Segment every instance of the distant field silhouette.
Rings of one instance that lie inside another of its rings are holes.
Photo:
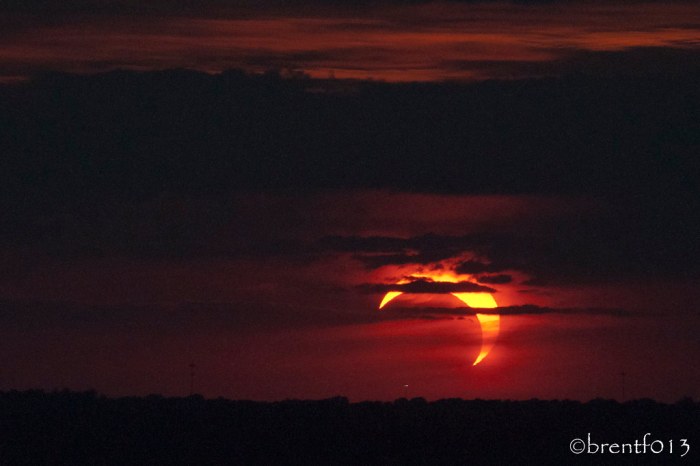
[[[697,464],[698,433],[700,429],[700,403],[685,399],[673,404],[662,404],[648,399],[620,402],[598,399],[585,403],[574,401],[496,401],[449,399],[429,402],[421,398],[401,399],[391,402],[351,402],[341,397],[315,401],[292,400],[276,402],[261,402],[206,399],[198,395],[182,398],[166,398],[156,395],[112,399],[94,393],[25,391],[0,393],[0,464],[132,465],[307,464],[674,464]],[[663,440],[665,451],[659,454],[572,454],[568,448],[573,438],[585,439],[589,432],[597,442],[639,442],[648,431],[648,440]],[[690,452],[682,459],[680,441],[684,437],[690,446]],[[669,453],[668,440],[674,440],[674,453]]]

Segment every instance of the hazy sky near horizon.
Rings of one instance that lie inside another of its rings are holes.
[[[203,395],[258,399],[317,398],[343,395],[355,400],[396,398],[402,396],[508,398],[570,398],[621,397],[621,371],[627,372],[627,396],[673,401],[684,396],[697,396],[698,376],[691,358],[698,353],[697,279],[650,277],[608,252],[608,245],[570,246],[576,235],[595,241],[594,233],[581,231],[580,216],[592,223],[602,208],[591,200],[532,196],[453,196],[374,191],[343,191],[301,196],[245,196],[232,200],[217,234],[200,237],[217,253],[195,253],[180,257],[133,254],[51,256],[31,250],[17,251],[0,284],[3,300],[2,322],[3,388],[53,388],[94,389],[112,395],[159,393],[170,395],[188,394],[190,361],[196,364],[196,387]],[[481,335],[474,313],[449,295],[404,295],[379,312],[382,293],[367,288],[367,284],[388,285],[416,272],[442,273],[463,262],[473,267],[474,260],[492,264],[497,273],[479,273],[473,277],[503,276],[502,283],[488,284],[501,310],[501,332],[492,353],[478,366],[470,365],[479,351]],[[156,216],[150,205],[134,219],[164,216],[172,229],[173,209],[186,216],[198,217],[197,207],[183,199],[159,199]],[[617,276],[595,271],[608,265]],[[611,226],[605,218],[593,228]]]

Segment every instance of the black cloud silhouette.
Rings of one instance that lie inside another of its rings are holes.
[[[470,282],[465,281],[453,283],[449,282],[438,282],[426,279],[416,279],[409,283],[401,284],[363,284],[358,287],[362,291],[368,293],[385,293],[391,291],[398,291],[408,293],[442,294],[446,293],[465,292],[481,292],[496,293],[495,289]]]
[[[534,305],[522,305],[518,306],[508,306],[492,308],[481,308],[459,307],[450,308],[442,307],[410,306],[412,307],[394,306],[387,309],[386,315],[390,318],[407,318],[430,316],[433,318],[440,318],[459,317],[473,315],[477,313],[484,314],[496,314],[504,316],[511,315],[528,315],[551,314],[582,315],[606,315],[618,317],[630,317],[636,315],[631,311],[621,308],[584,307],[578,308],[567,308],[545,307]]]
[[[490,284],[506,284],[512,282],[512,276],[507,274],[501,274],[497,275],[490,275],[480,276],[476,279],[479,283]]]

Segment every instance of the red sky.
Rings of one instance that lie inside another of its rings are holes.
[[[304,72],[310,76],[398,81],[479,80],[504,77],[506,81],[455,86],[351,86],[336,94],[315,92],[334,87],[284,87],[287,82],[240,75],[231,80],[191,73],[161,73],[151,80],[127,73],[91,79],[67,78],[0,88],[0,150],[8,153],[1,168],[7,215],[0,225],[0,389],[95,389],[109,395],[188,394],[190,362],[196,363],[195,389],[208,397],[261,399],[349,397],[352,401],[406,396],[484,398],[620,398],[622,371],[626,372],[628,398],[649,397],[665,401],[700,395],[698,287],[697,210],[697,88],[683,88],[700,72],[700,6],[694,3],[565,2],[542,5],[437,3],[354,8],[351,1],[342,7],[170,9],[166,3],[158,14],[123,11],[0,12],[0,82],[21,81],[47,71],[90,73],[119,69],[150,71],[181,67],[214,73],[233,68],[258,73],[273,69]],[[472,367],[482,336],[472,310],[445,296],[403,296],[379,312],[383,291],[408,277],[459,273],[460,279],[490,287],[502,313],[501,331],[494,349],[480,365]],[[561,81],[516,79],[567,74]]]
[[[620,397],[622,371],[627,372],[628,397],[650,397],[670,401],[697,394],[698,373],[688,369],[698,351],[698,319],[685,307],[698,298],[696,283],[635,276],[582,283],[571,277],[549,286],[527,286],[528,272],[510,270],[514,282],[493,286],[499,306],[540,305],[523,315],[502,315],[500,336],[492,353],[477,367],[470,365],[479,351],[480,333],[477,321],[463,310],[436,313],[422,309],[435,303],[400,297],[379,314],[380,293],[366,293],[358,284],[391,283],[416,271],[432,269],[449,261],[392,265],[370,269],[356,256],[363,251],[323,249],[306,250],[298,245],[277,251],[260,250],[250,257],[163,259],[123,257],[52,259],[29,253],[14,260],[25,265],[21,273],[3,279],[0,294],[13,302],[69,303],[64,305],[38,304],[23,309],[20,319],[5,311],[1,349],[4,356],[1,388],[92,388],[113,395],[160,393],[179,396],[188,392],[190,360],[197,364],[196,387],[203,395],[259,399],[316,398],[345,395],[353,399],[391,399],[402,396],[508,398],[571,398]],[[445,196],[376,191],[354,191],[302,196],[259,195],[233,198],[227,207],[232,222],[224,224],[209,238],[223,251],[234,251],[247,234],[280,244],[296,239],[312,244],[332,235],[338,238],[376,237],[409,238],[424,235],[507,235],[522,232],[549,237],[552,225],[567,225],[575,216],[596,216],[602,207],[590,199],[531,196]],[[187,202],[179,204],[184,216],[197,216],[197,207]],[[245,234],[230,234],[244,224]],[[173,206],[165,202],[158,209],[169,211]],[[490,258],[465,251],[466,257]]]
[[[187,16],[175,13],[164,15],[62,15],[50,20],[23,16],[16,20],[11,17],[3,34],[0,56],[5,81],[47,69],[77,72],[92,72],[120,68],[143,70],[183,67],[213,72],[235,67],[258,72],[274,68],[301,70],[315,77],[327,77],[408,81],[502,77],[547,74],[571,67],[584,55],[579,67],[597,66],[597,53],[630,51],[648,47],[695,50],[700,42],[700,25],[689,19],[700,17],[700,7],[691,3],[667,5],[636,3],[626,5],[599,3],[531,6],[493,3],[467,5],[434,3],[421,5],[366,8],[358,9],[302,8],[294,12],[268,10],[207,10]]]

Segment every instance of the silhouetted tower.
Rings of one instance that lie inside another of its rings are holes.
[[[194,377],[195,373],[194,371],[196,366],[192,361],[189,365],[190,371],[190,389],[189,394],[191,397],[194,393]]]

